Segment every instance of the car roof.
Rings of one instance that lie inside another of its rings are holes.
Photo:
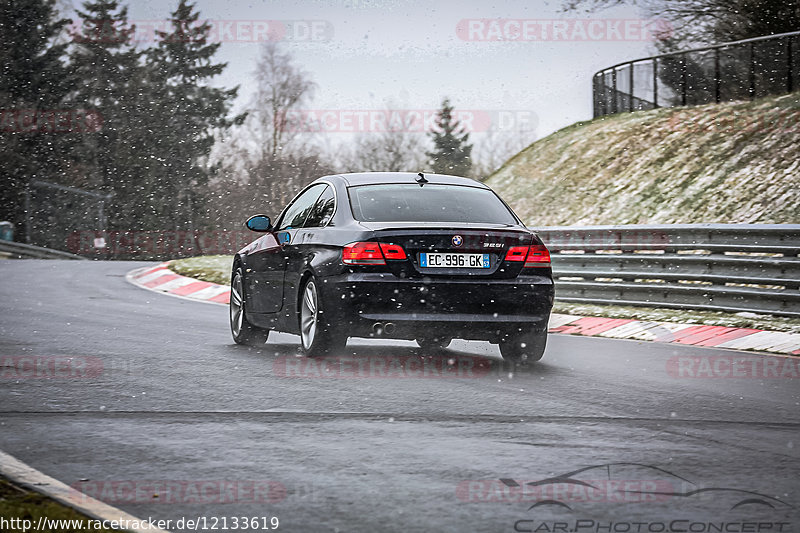
[[[388,184],[401,183],[416,184],[419,177],[418,173],[408,172],[365,172],[361,173],[352,173],[331,175],[319,179],[325,180],[340,179],[344,182],[345,186],[354,186],[374,184]],[[424,173],[424,177],[430,183],[435,184],[458,185],[476,187],[487,189],[490,188],[482,183],[472,179],[463,177],[449,175],[429,173]]]

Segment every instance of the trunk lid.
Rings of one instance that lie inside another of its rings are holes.
[[[511,246],[526,246],[539,241],[533,234],[525,228],[516,226],[477,224],[460,224],[450,227],[444,227],[439,223],[362,223],[363,226],[375,232],[373,239],[383,243],[400,245],[406,253],[407,260],[387,260],[388,268],[396,275],[402,277],[470,277],[505,278],[517,276],[523,267],[521,262],[505,262],[505,255]]]

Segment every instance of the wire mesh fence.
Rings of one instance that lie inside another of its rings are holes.
[[[31,180],[25,193],[25,205],[27,216],[24,241],[28,244],[58,250],[64,250],[70,234],[77,230],[106,230],[106,211],[110,196],[94,192],[38,180]]]
[[[6,247],[0,241],[0,253],[5,252],[21,257],[61,257],[48,251],[60,251],[90,259],[139,260],[163,260],[200,255],[232,255],[255,239],[256,235],[248,230],[224,230],[168,228],[151,230],[144,230],[112,228],[107,217],[110,210],[112,196],[68,186],[37,180],[31,180],[26,190],[25,201],[27,215],[23,238],[30,249]]]
[[[595,73],[593,80],[593,108],[595,117],[631,111],[749,99],[787,93],[800,89],[800,31],[746,40],[633,60],[612,66]]]

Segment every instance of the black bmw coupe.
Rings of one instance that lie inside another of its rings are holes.
[[[544,353],[554,290],[549,252],[541,241],[488,186],[471,179],[446,175],[402,173],[358,173],[322,177],[305,188],[285,207],[274,223],[267,215],[252,215],[245,224],[250,230],[264,234],[235,255],[231,279],[230,322],[234,341],[241,344],[264,343],[270,329],[300,334],[303,352],[310,357],[342,350],[349,337],[380,337],[416,340],[420,347],[431,350],[446,348],[454,338],[484,340],[499,344],[503,358],[517,362],[539,360]]]

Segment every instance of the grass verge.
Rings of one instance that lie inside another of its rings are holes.
[[[229,285],[230,279],[233,257],[229,255],[211,255],[209,256],[200,256],[172,261],[169,265],[170,269],[181,275],[223,285]]]
[[[0,516],[7,521],[3,530],[12,533],[24,533],[23,521],[28,520],[28,524],[33,524],[30,531],[37,525],[40,517],[46,518],[50,520],[72,520],[74,525],[55,529],[46,526],[36,531],[40,533],[85,533],[89,531],[108,532],[115,531],[108,529],[94,529],[92,519],[60,503],[37,492],[19,486],[0,476]],[[80,527],[73,527],[78,523]]]

